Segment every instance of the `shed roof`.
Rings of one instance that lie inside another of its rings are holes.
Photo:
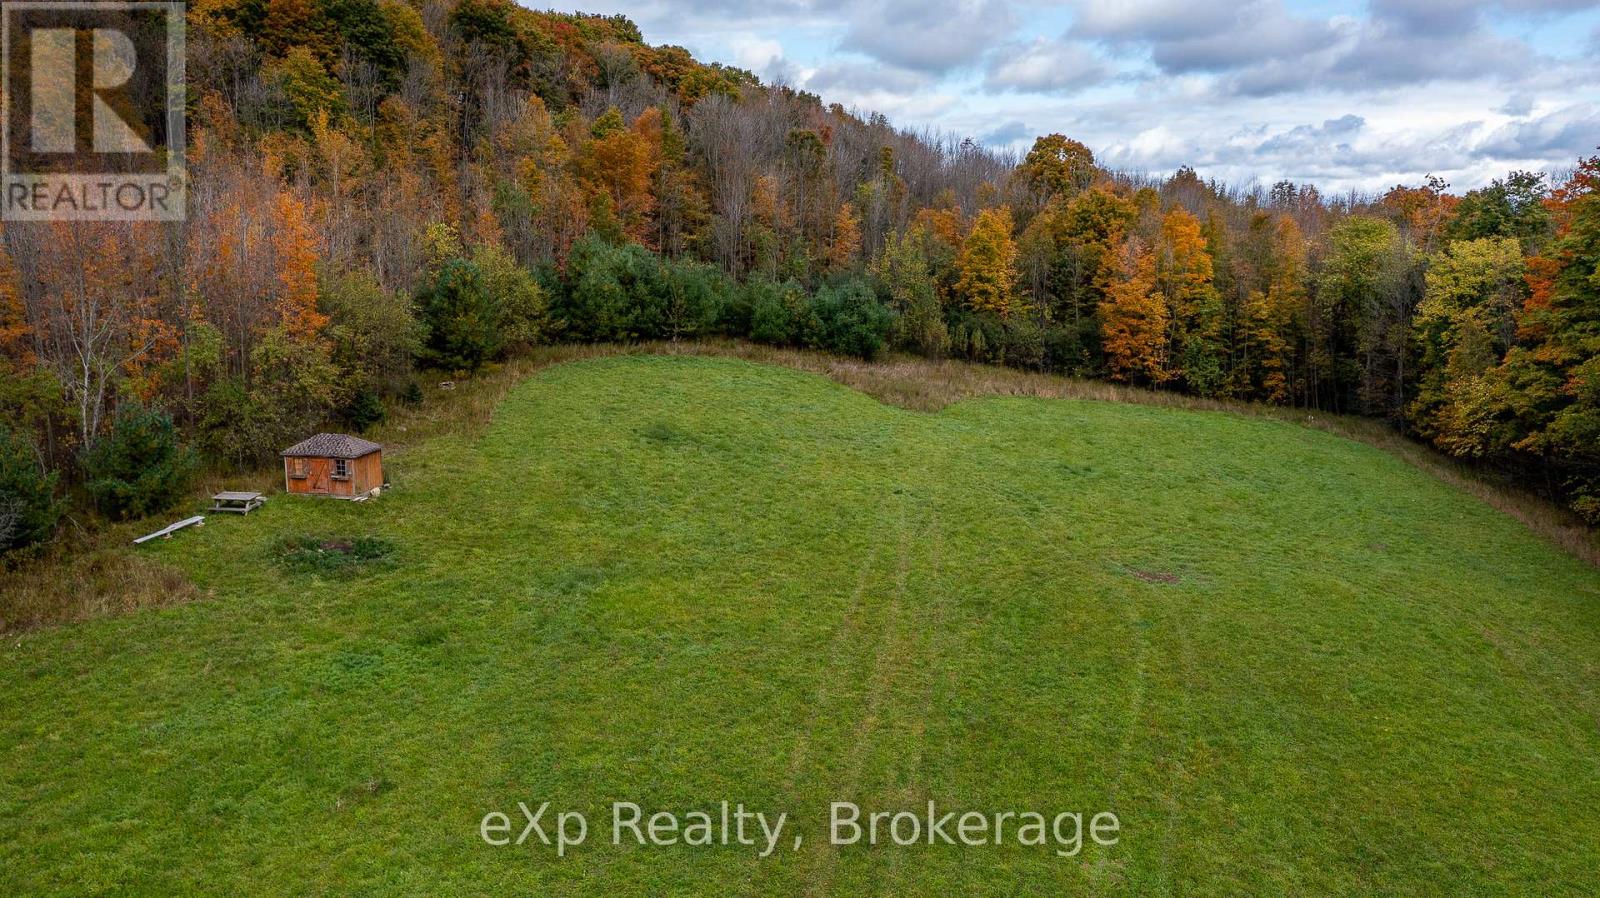
[[[319,433],[283,451],[281,455],[285,457],[325,457],[351,459],[359,458],[382,449],[380,444],[357,437],[341,434]]]

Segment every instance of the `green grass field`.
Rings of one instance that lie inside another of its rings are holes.
[[[216,518],[150,550],[190,574],[209,597],[191,604],[6,637],[0,657],[0,895],[1594,895],[1600,881],[1600,576],[1503,516],[1381,451],[1308,429],[1239,415],[1067,400],[987,399],[928,414],[890,407],[817,376],[719,358],[623,357],[555,366],[514,390],[482,439],[439,437],[387,459],[394,490],[373,504],[278,498],[249,518]],[[1032,846],[829,846],[827,803],[847,799],[868,810],[925,809],[930,798],[946,809],[1116,812],[1121,841],[1065,858]],[[612,846],[607,808],[614,799],[682,813],[728,800],[789,818],[804,844],[758,859],[753,848]],[[521,800],[588,814],[590,838],[561,859],[545,846],[491,847],[478,836],[481,817]],[[319,542],[359,539],[373,551],[317,554]]]

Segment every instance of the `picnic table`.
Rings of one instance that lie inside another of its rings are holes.
[[[210,511],[217,512],[228,512],[245,514],[259,507],[264,503],[265,499],[260,492],[248,491],[223,491],[212,496],[214,503]]]

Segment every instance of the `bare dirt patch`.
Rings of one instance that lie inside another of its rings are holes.
[[[1130,569],[1129,573],[1141,580],[1148,583],[1175,584],[1179,582],[1181,578],[1177,575],[1170,572],[1138,569]]]

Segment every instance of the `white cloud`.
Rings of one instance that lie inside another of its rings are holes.
[[[1585,102],[1566,106],[1534,119],[1507,123],[1494,130],[1474,151],[1480,156],[1518,160],[1535,160],[1558,155],[1571,159],[1594,152],[1600,141],[1600,108]]]
[[[1003,90],[1070,93],[1101,82],[1111,74],[1111,68],[1087,48],[1073,41],[1038,38],[1030,43],[1002,46],[992,57],[985,82],[986,89],[997,91]]]
[[[829,91],[840,91],[860,94],[875,91],[902,95],[914,93],[929,86],[934,79],[923,73],[874,63],[844,60],[825,64],[810,74],[805,83],[806,88],[814,92]]]
[[[1072,31],[1081,36],[1114,39],[1167,39],[1198,34],[1214,34],[1237,21],[1238,15],[1230,3],[1198,3],[1191,0],[1083,0],[1077,4],[1078,17]]]
[[[1037,136],[1036,131],[1020,120],[1011,120],[992,130],[979,136],[979,141],[988,146],[1001,148],[1033,139]]]
[[[729,43],[733,51],[735,64],[742,68],[757,72],[765,70],[775,61],[783,58],[783,48],[781,43],[774,39],[751,34],[741,34],[730,39]]]
[[[863,3],[852,17],[842,44],[845,48],[862,52],[881,61],[905,68],[931,72],[941,72],[974,63],[1014,29],[1015,18],[1010,7],[1004,0],[889,0],[881,3]]]
[[[1097,158],[1114,166],[1137,170],[1174,169],[1183,164],[1188,152],[1185,142],[1168,125],[1162,124],[1140,132],[1127,141],[1113,143],[1102,151],[1097,151]]]

